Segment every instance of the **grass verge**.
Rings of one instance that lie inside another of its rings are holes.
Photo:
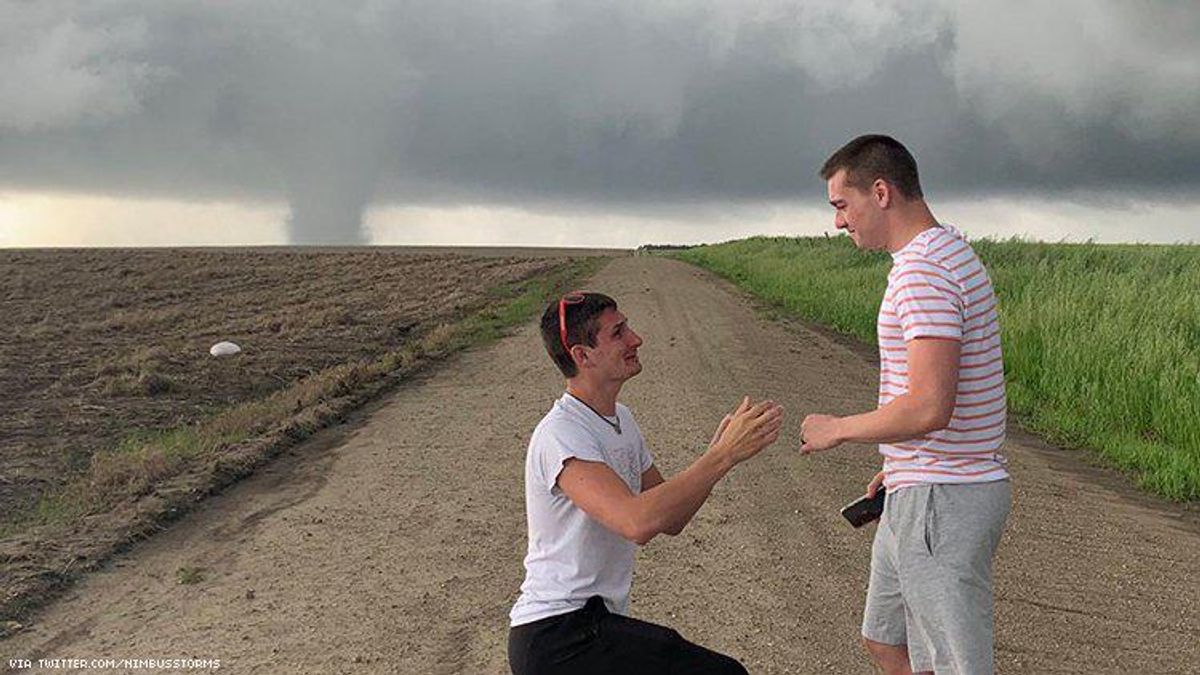
[[[323,428],[333,424],[414,373],[461,350],[491,342],[534,315],[551,298],[593,274],[607,259],[580,257],[544,275],[492,289],[482,307],[454,321],[431,328],[398,349],[379,358],[340,365],[323,370],[265,398],[229,408],[200,423],[153,434],[136,433],[113,449],[95,454],[87,470],[20,516],[8,518],[0,530],[0,619],[8,619],[0,636],[21,629],[15,621],[45,603],[78,577],[134,541],[146,537],[189,510],[195,503],[253,472],[259,466]]]
[[[991,275],[999,301],[1010,409],[1025,427],[1061,445],[1094,449],[1111,464],[1130,473],[1144,490],[1178,501],[1200,500],[1200,292],[1200,246],[1061,244],[983,240],[972,242]],[[862,253],[846,238],[756,238],[698,247],[673,255],[711,270],[786,313],[821,323],[874,345],[876,315],[892,259],[885,253]]]

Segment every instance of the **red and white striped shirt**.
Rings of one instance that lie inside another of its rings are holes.
[[[990,279],[977,255],[958,231],[944,225],[924,230],[893,256],[893,263],[877,323],[881,367],[879,403],[881,407],[909,390],[907,343],[923,336],[961,340],[957,396],[950,426],[909,441],[879,445],[884,459],[884,483],[889,491],[920,483],[981,483],[1007,478],[1006,460],[998,451],[1005,439],[1006,401],[997,304]]]

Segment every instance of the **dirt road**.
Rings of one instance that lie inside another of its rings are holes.
[[[220,658],[222,672],[504,673],[506,616],[521,579],[525,539],[522,487],[523,456],[529,432],[562,388],[531,324],[510,338],[462,357],[399,392],[341,430],[326,434],[117,560],[39,616],[31,627],[0,644],[0,656],[6,658]],[[766,320],[725,283],[682,263],[648,256],[615,259],[590,284],[613,294],[644,338],[644,371],[624,392],[665,475],[679,471],[700,451],[718,420],[743,392],[784,403],[789,419],[784,440],[726,478],[683,535],[654,541],[640,552],[631,606],[634,616],[669,623],[691,639],[737,656],[755,673],[870,672],[857,640],[872,532],[851,530],[836,510],[861,491],[878,460],[871,448],[858,446],[804,458],[796,452],[798,423],[807,412],[847,413],[873,406],[877,371],[863,351],[805,328]],[[1195,512],[1139,495],[1119,477],[1016,433],[1007,448],[1015,481],[1015,507],[998,559],[997,651],[1001,672],[1195,673],[1200,661],[1200,529]],[[180,568],[201,568],[198,583],[179,584]]]

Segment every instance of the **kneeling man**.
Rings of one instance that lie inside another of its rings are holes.
[[[566,391],[534,430],[528,449],[525,472],[528,548],[525,579],[510,615],[509,662],[514,675],[557,673],[746,673],[736,660],[686,641],[675,630],[627,617],[636,545],[644,545],[660,533],[678,534],[703,504],[715,484],[737,464],[753,456],[777,439],[782,423],[782,409],[768,400],[752,405],[748,398],[721,421],[706,452],[681,473],[666,481],[655,466],[630,410],[616,400],[624,382],[642,371],[637,352],[642,342],[610,297],[599,293],[572,292],[548,306],[541,320],[542,337],[550,356],[566,378]]]

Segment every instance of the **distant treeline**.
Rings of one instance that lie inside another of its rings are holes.
[[[693,246],[687,245],[663,244],[644,244],[636,248],[636,254],[641,254],[651,252],[666,252],[687,250]]]
[[[1200,500],[1200,246],[1064,244],[983,240],[971,242],[989,270],[999,300],[1009,406],[1024,426],[1060,444],[1094,449],[1117,466],[1133,473],[1145,489],[1176,500]],[[876,315],[891,261],[888,254],[858,252],[847,238],[758,238],[683,250],[677,257],[711,269],[788,312],[875,343]]]

